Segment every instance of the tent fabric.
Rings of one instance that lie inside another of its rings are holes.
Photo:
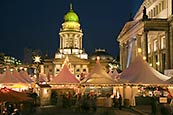
[[[22,83],[28,83],[27,80],[25,80],[20,74],[19,76],[19,72],[15,69],[14,68],[12,75]]]
[[[3,75],[2,75],[0,79],[0,83],[21,83],[21,81],[13,76],[11,73],[9,69],[7,69]]]
[[[19,75],[26,81],[28,82],[26,83],[32,83],[33,82],[31,78],[29,76],[27,72],[22,70],[22,71],[19,72]]]
[[[165,81],[171,78],[171,77],[165,75],[160,73],[161,72],[156,71],[153,67],[149,66],[150,67],[152,72],[160,79],[164,81]]]
[[[33,99],[32,98],[27,96],[28,95],[22,92],[18,92],[5,87],[3,88],[1,88],[0,91],[0,101],[16,102],[27,101],[32,101]]]
[[[39,76],[39,82],[44,83],[42,82],[47,82],[48,81],[47,78],[46,74],[40,73]]]
[[[74,84],[79,83],[79,81],[69,70],[66,64],[64,64],[64,66],[58,75],[54,77],[50,83],[53,84]]]
[[[166,80],[170,79],[170,77],[164,75],[158,72],[153,68],[149,66],[149,64],[145,61],[143,59],[141,55],[140,55],[138,56],[137,56],[133,63],[130,64],[129,67],[124,70],[119,76],[120,76],[120,81],[127,81],[131,83],[135,83],[152,84],[166,84]]]
[[[172,77],[164,82],[168,83],[166,84],[173,84],[173,77]]]
[[[108,75],[101,65],[100,62],[96,62],[96,64],[93,68],[90,74],[88,74],[88,76],[80,82],[82,83],[80,84],[115,84],[115,80],[113,78],[112,79],[110,75]]]
[[[116,79],[118,75],[118,73],[116,69],[114,69],[113,73],[111,70],[108,74],[114,79]]]

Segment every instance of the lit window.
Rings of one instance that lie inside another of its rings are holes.
[[[151,43],[148,43],[148,53],[151,53]]]
[[[156,40],[154,40],[154,51],[157,51],[158,47],[158,41]]]
[[[166,47],[166,40],[164,35],[162,38],[161,36],[161,49],[167,48]]]

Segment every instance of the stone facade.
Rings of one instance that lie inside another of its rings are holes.
[[[172,11],[172,0],[144,0],[138,11],[134,17],[132,21],[128,21],[124,26],[117,39],[119,43],[120,51],[120,61],[121,69],[124,70],[132,62],[139,53],[138,50],[140,49],[143,56],[146,60],[152,66],[157,70],[163,73],[164,73],[164,70],[169,69],[173,69],[173,23],[172,18],[173,20]]]

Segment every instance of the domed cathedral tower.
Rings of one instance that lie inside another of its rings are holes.
[[[82,47],[82,35],[83,37],[82,29],[80,27],[79,19],[78,15],[74,12],[72,8],[72,4],[70,4],[70,8],[69,12],[66,13],[64,17],[64,22],[62,24],[62,28],[61,28],[59,33],[60,43],[60,47],[57,52],[55,56],[55,58],[60,58],[64,57],[64,55],[68,54],[72,54],[78,57],[79,58],[84,59],[88,59],[88,55],[85,52]]]
[[[72,73],[76,76],[80,78],[80,75],[83,73],[88,73],[88,64],[89,66],[88,58],[88,54],[86,53],[82,47],[82,37],[83,35],[82,30],[80,27],[79,19],[78,15],[74,12],[72,8],[72,4],[70,4],[70,10],[65,14],[64,18],[64,22],[62,24],[62,28],[61,26],[59,34],[60,42],[60,47],[55,54],[55,58],[53,61],[54,66],[53,75],[56,76],[61,70],[63,66],[64,62],[68,62],[69,68]]]

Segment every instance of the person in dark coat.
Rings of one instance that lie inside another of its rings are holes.
[[[119,104],[119,108],[121,111],[122,107],[122,97],[120,93],[118,100]]]

